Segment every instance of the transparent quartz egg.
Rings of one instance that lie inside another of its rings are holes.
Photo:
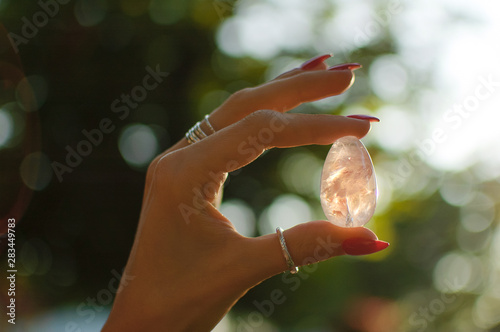
[[[359,227],[365,225],[372,217],[375,209],[377,197],[377,187],[375,173],[372,161],[369,154],[362,142],[357,138],[353,136],[346,136],[335,141],[330,150],[324,163],[321,180],[321,193],[320,197],[323,210],[328,220],[334,224],[343,227]]]

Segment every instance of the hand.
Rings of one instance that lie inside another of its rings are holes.
[[[124,274],[122,285],[103,331],[210,331],[235,303],[242,296],[251,288],[266,279],[288,269],[276,233],[254,238],[241,236],[215,206],[227,174],[252,162],[265,150],[275,147],[281,148],[313,144],[330,144],[339,138],[348,135],[363,137],[370,129],[370,121],[331,115],[290,114],[285,112],[303,103],[339,94],[350,87],[354,80],[352,69],[357,68],[354,64],[329,71],[323,62],[328,56],[317,58],[258,87],[245,89],[236,93],[210,115],[210,121],[217,132],[191,146],[183,139],[152,162],[147,173],[144,198],[136,238]],[[293,261],[300,266],[347,253],[365,254],[382,249],[375,234],[366,228],[340,228],[326,221],[312,221],[293,227],[283,233]],[[329,244],[318,248],[319,243]]]

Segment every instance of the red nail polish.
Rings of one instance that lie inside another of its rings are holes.
[[[331,67],[328,69],[329,71],[338,70],[350,70],[352,71],[358,69],[362,67],[362,65],[358,63],[349,63],[345,64],[342,64]]]
[[[350,238],[352,239],[347,239],[342,242],[342,247],[345,253],[349,255],[364,255],[374,253],[382,250],[386,248],[390,245],[389,243],[384,241],[367,239],[361,238]]]
[[[350,115],[346,116],[346,117],[363,120],[367,120],[371,122],[380,122],[380,119],[376,117],[367,115]]]
[[[301,69],[305,70],[309,70],[313,69],[321,63],[322,63],[327,59],[333,56],[331,55],[333,54],[324,54],[326,55],[321,55],[313,58],[303,63],[300,67]]]

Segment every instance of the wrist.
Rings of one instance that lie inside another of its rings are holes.
[[[169,271],[162,271],[158,265],[153,273],[133,273],[136,271],[146,271],[146,268],[135,266],[128,274],[137,276],[117,295],[107,322],[103,328],[103,332],[122,331],[126,332],[142,330],[153,331],[210,331],[245,293],[252,286],[258,283],[250,266],[243,263],[241,252],[232,252],[229,256],[226,249],[224,260],[219,264],[197,264],[169,267]],[[192,265],[199,266],[205,265],[204,270],[190,271]],[[252,248],[241,249],[247,251]]]

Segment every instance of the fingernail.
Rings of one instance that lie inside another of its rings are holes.
[[[345,63],[347,64],[342,64],[331,67],[328,69],[329,71],[340,70],[350,70],[352,71],[358,69],[362,67],[362,65],[358,63]]]
[[[361,238],[352,238],[342,241],[342,247],[346,254],[351,255],[364,255],[374,253],[382,250],[386,248],[390,245],[389,243],[384,241],[367,239]]]
[[[380,119],[376,117],[367,115],[350,115],[346,116],[346,117],[363,120],[367,120],[371,122],[380,122]]]
[[[324,54],[326,55],[321,55],[313,58],[303,63],[300,67],[300,68],[304,70],[308,70],[313,69],[321,63],[322,63],[327,59],[333,56],[332,54]]]

